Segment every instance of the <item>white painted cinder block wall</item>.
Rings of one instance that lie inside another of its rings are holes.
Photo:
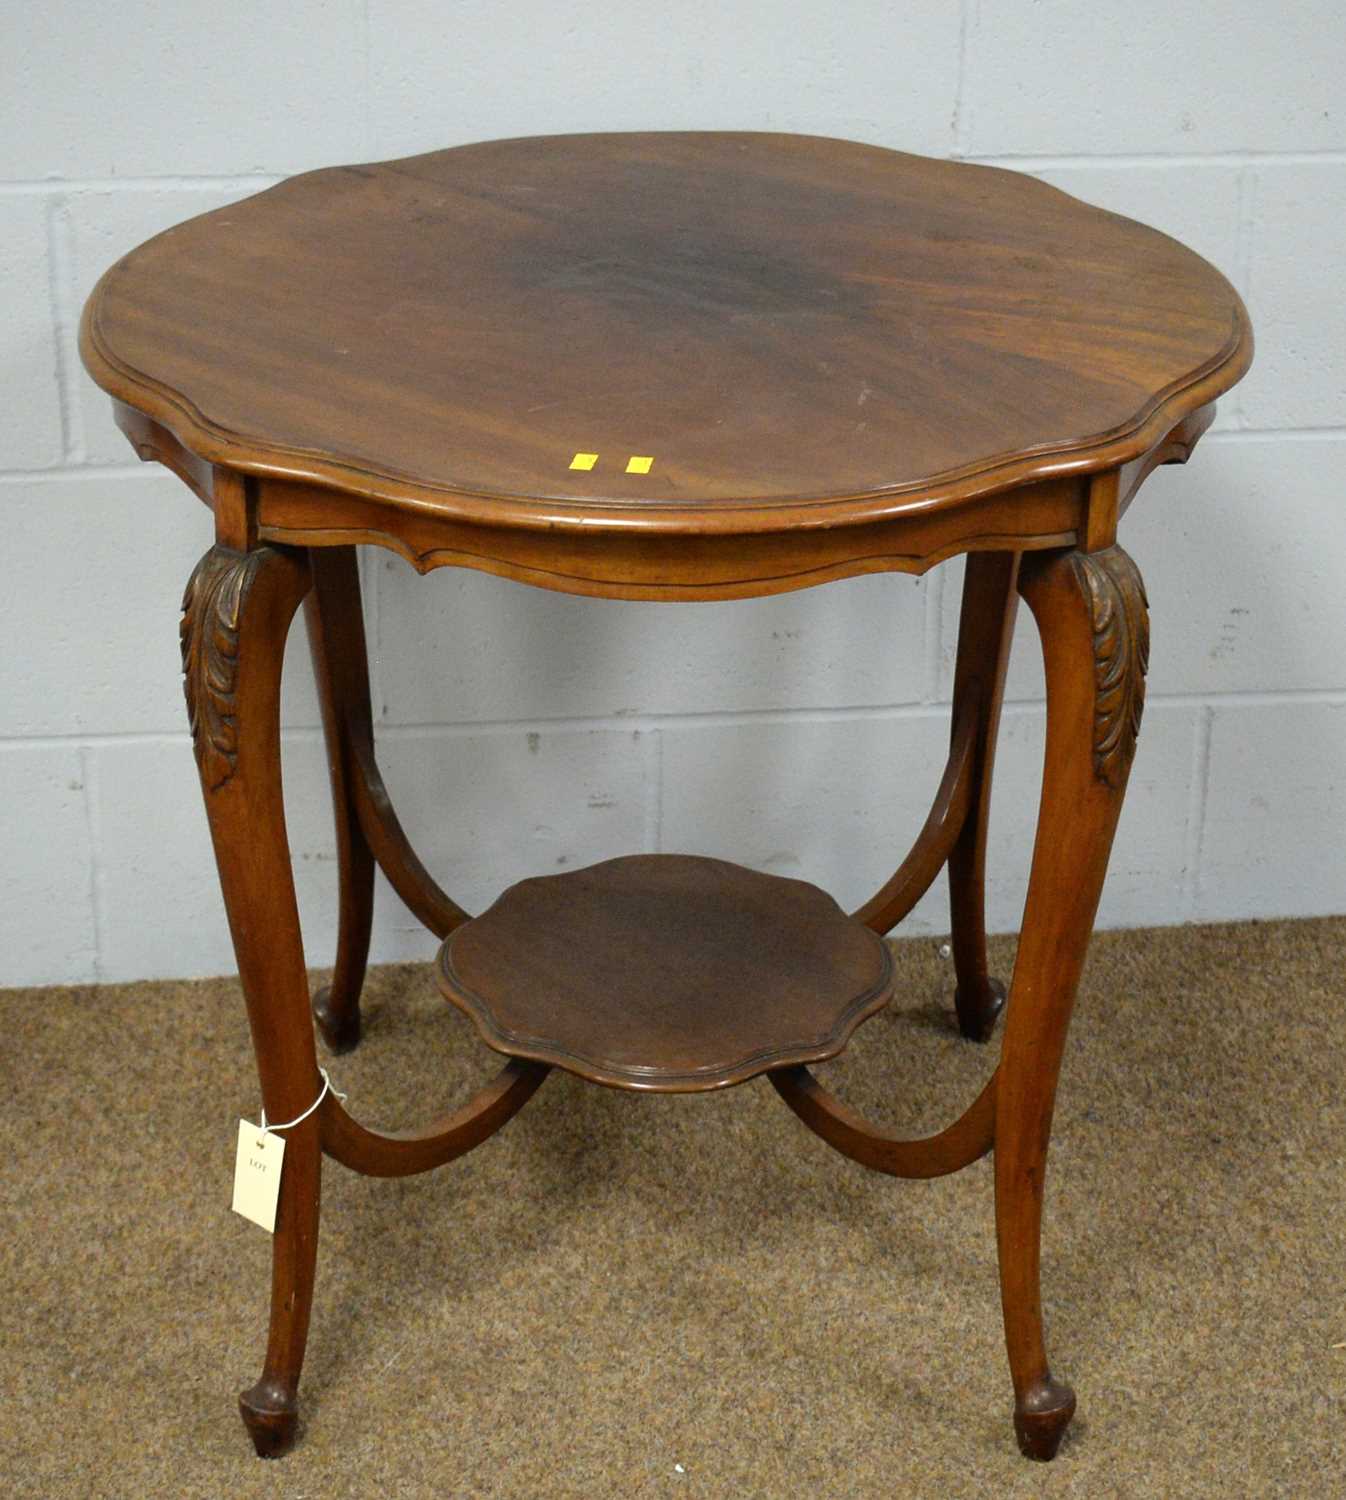
[[[1259,358],[1189,467],[1156,473],[1122,533],[1148,579],[1155,638],[1149,709],[1100,917],[1109,926],[1346,911],[1346,338],[1341,251],[1346,221],[1346,22],[1332,0],[1185,6],[1142,0],[1118,9],[1051,0],[873,0],[784,11],[776,4],[433,3],[429,0],[299,0],[289,5],[73,1],[11,20],[0,83],[0,503],[3,507],[0,607],[0,984],[43,984],[232,971],[177,678],[176,607],[190,567],[211,541],[208,515],[173,478],[135,463],[74,351],[80,303],[108,262],[157,230],[299,170],[498,136],[584,129],[734,127],[814,132],[1016,167],[1179,236],[1221,266],[1250,303]],[[363,557],[379,730],[389,782],[429,864],[469,907],[518,877],[640,849],[698,850],[817,880],[851,903],[887,876],[919,826],[943,760],[960,569],[858,580],[768,601],[689,606],[587,602],[448,570],[421,581],[391,554]],[[300,631],[287,690],[286,790],[309,961],[330,962],[335,904],[330,819],[316,708]],[[1035,640],[1020,632],[997,778],[991,919],[999,930],[1018,925],[1038,786],[1043,720]],[[374,957],[426,956],[430,942],[381,885]],[[947,922],[938,887],[907,929],[935,935]]]

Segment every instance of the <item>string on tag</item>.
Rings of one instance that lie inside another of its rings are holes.
[[[329,1091],[342,1101],[346,1101],[347,1095],[335,1088],[324,1068],[318,1067],[323,1081],[321,1090],[312,1104],[296,1118],[283,1124],[272,1125],[268,1124],[265,1109],[260,1110],[260,1130],[273,1133],[290,1129],[300,1124],[316,1111]]]

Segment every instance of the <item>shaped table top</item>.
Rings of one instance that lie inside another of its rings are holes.
[[[244,472],[295,478],[459,517],[544,525],[584,518],[683,528],[745,506],[799,519],[856,521],[957,500],[1047,475],[1101,469],[1145,454],[1182,418],[1232,385],[1251,361],[1251,334],[1239,296],[1209,263],[1162,233],[1090,206],[1025,175],[824,138],[750,133],[652,133],[523,138],[465,146],[393,162],[312,172],[168,230],[109,269],[86,305],[81,348],[92,374],[115,398],[151,416],[199,458]]]

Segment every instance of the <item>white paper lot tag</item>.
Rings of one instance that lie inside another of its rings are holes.
[[[285,1142],[283,1137],[264,1130],[247,1120],[240,1119],[232,1207],[234,1211],[269,1232],[274,1232]]]

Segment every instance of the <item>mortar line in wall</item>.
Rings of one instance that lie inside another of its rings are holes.
[[[361,546],[356,549],[361,578],[362,603],[366,633],[373,644],[373,649],[366,648],[367,663],[370,691],[371,712],[376,726],[380,721],[383,713],[382,692],[382,660],[379,597],[379,565],[378,549],[372,546]]]
[[[533,733],[629,733],[710,726],[738,727],[753,723],[822,723],[858,720],[948,719],[949,705],[911,705],[829,709],[712,710],[698,713],[573,717],[538,717],[515,719],[448,722],[374,723],[377,741],[411,741],[442,736],[464,738],[476,735],[505,735]],[[0,754],[67,747],[73,744],[96,749],[140,745],[178,745],[189,748],[189,735],[184,731],[154,730],[14,736],[0,736]],[[323,732],[320,725],[298,725],[282,729],[282,740],[289,744],[321,740]]]
[[[1238,289],[1246,301],[1251,292],[1252,251],[1254,224],[1257,205],[1258,178],[1252,163],[1244,165],[1239,174],[1237,208],[1236,244],[1235,249],[1236,262],[1235,273],[1238,278]]]
[[[44,483],[61,482],[76,478],[95,480],[143,475],[146,471],[144,465],[137,462],[129,464],[99,464],[67,463],[40,469],[0,469],[0,483]]]
[[[960,0],[954,104],[951,118],[952,156],[961,159],[966,156],[966,123],[963,106],[965,91],[970,20],[969,9],[975,0]]]
[[[1234,248],[1236,288],[1247,303],[1251,300],[1252,243],[1257,187],[1257,177],[1253,168],[1245,164],[1239,171],[1237,190],[1236,226]],[[1245,427],[1245,391],[1241,381],[1233,393],[1234,421],[1239,428]]]
[[[24,736],[0,735],[0,755],[22,751],[40,751],[74,747],[92,749],[113,748],[128,745],[180,744],[190,749],[189,733],[185,728],[181,734],[151,730],[137,730],[94,733],[73,732],[66,734],[53,734]]]
[[[373,578],[373,596],[374,608],[371,616],[373,623],[373,654],[382,665],[383,659],[383,617],[385,608],[382,596],[384,591],[380,579]],[[371,699],[374,729],[377,733],[386,722],[388,707],[382,684],[382,671],[380,664],[378,697]],[[383,549],[376,546],[370,546],[364,549],[369,553],[371,574],[376,574],[388,564],[389,558]],[[371,677],[371,694],[373,689],[373,681]]]
[[[1035,171],[1094,166],[1107,168],[1148,167],[1239,166],[1254,164],[1275,164],[1286,165],[1346,163],[1346,151],[1334,149],[1319,151],[1245,151],[1198,153],[1157,152],[1143,153],[1082,153],[1074,155],[1038,155],[1027,153],[1002,152],[991,154],[973,154],[965,159],[975,164],[1007,166],[1020,171]]]
[[[54,349],[63,464],[77,467],[86,454],[81,408],[76,398],[75,372],[71,357],[78,318],[74,307],[73,284],[73,256],[66,200],[62,194],[48,198],[45,211],[49,269],[49,308]]]
[[[664,834],[666,815],[666,747],[664,736],[661,731],[656,731],[656,741],[658,748],[657,762],[658,766],[658,799],[657,852],[663,852],[665,848]]]
[[[643,767],[646,785],[646,796],[643,843],[647,853],[662,853],[663,823],[663,736],[657,728],[645,731],[644,762]]]
[[[525,719],[487,720],[449,724],[425,721],[399,724],[381,723],[376,726],[378,736],[405,739],[429,737],[446,732],[452,734],[540,732],[545,733],[574,733],[650,731],[713,726],[740,727],[752,724],[818,723],[896,719],[947,719],[949,704],[910,703],[897,705],[854,705],[830,707],[742,709],[716,709],[702,711],[581,716],[534,717]]]
[[[171,190],[202,191],[243,189],[253,187],[259,189],[276,184],[293,173],[266,173],[218,175],[175,175],[134,177],[13,179],[0,181],[0,195],[29,195],[83,193],[99,193],[113,191],[137,192]]]
[[[1210,444],[1279,440],[1290,442],[1311,442],[1338,441],[1346,436],[1346,427],[1325,425],[1320,427],[1289,428],[1285,429],[1256,428],[1222,429],[1211,432],[1204,437],[1203,442]]]
[[[683,713],[565,717],[375,725],[377,739],[394,741],[496,734],[545,733],[647,732],[699,728],[900,721],[948,721],[951,705],[946,701],[929,704],[873,705],[829,708],[709,710],[698,713]],[[1148,707],[1212,709],[1274,707],[1317,704],[1346,707],[1346,690],[1319,689],[1207,694],[1148,694]],[[0,754],[80,745],[95,749],[138,744],[189,745],[186,731],[136,731],[0,737]],[[1043,713],[1043,699],[1006,699],[1003,714],[1022,717]],[[302,725],[284,729],[281,736],[288,744],[322,740],[321,725]]]
[[[926,683],[922,702],[934,705],[939,699],[943,643],[943,603],[948,569],[941,567],[924,574],[926,593],[924,604],[925,654]]]
[[[978,165],[1007,165],[1027,171],[1094,166],[1113,168],[1160,166],[1184,167],[1210,165],[1280,164],[1285,165],[1346,163],[1346,150],[1328,149],[1317,151],[1235,151],[1200,153],[1154,152],[1123,153],[1089,152],[1050,155],[1007,152],[968,155],[965,159]],[[278,171],[236,174],[176,174],[79,178],[52,176],[35,179],[0,179],[0,195],[31,195],[117,191],[137,192],[170,190],[211,191],[269,187],[295,174],[295,168]]]
[[[372,156],[374,148],[372,93],[371,26],[369,0],[362,0],[361,11],[363,76],[363,132],[366,155]]]
[[[107,925],[104,907],[101,875],[102,853],[98,833],[101,821],[96,811],[96,775],[89,745],[81,745],[78,751],[84,815],[89,851],[89,879],[90,913],[93,926],[93,973],[95,982],[103,982],[105,970],[104,945]]]
[[[1338,688],[1321,689],[1249,690],[1203,693],[1155,693],[1146,691],[1146,705],[1172,708],[1265,707],[1308,704],[1346,705],[1346,690]],[[1006,699],[1004,708],[1043,707],[1044,699]]]
[[[1188,824],[1184,841],[1183,920],[1189,922],[1195,919],[1201,887],[1201,866],[1203,857],[1210,774],[1210,750],[1214,712],[1207,704],[1197,716],[1194,734],[1192,787],[1189,795]]]

